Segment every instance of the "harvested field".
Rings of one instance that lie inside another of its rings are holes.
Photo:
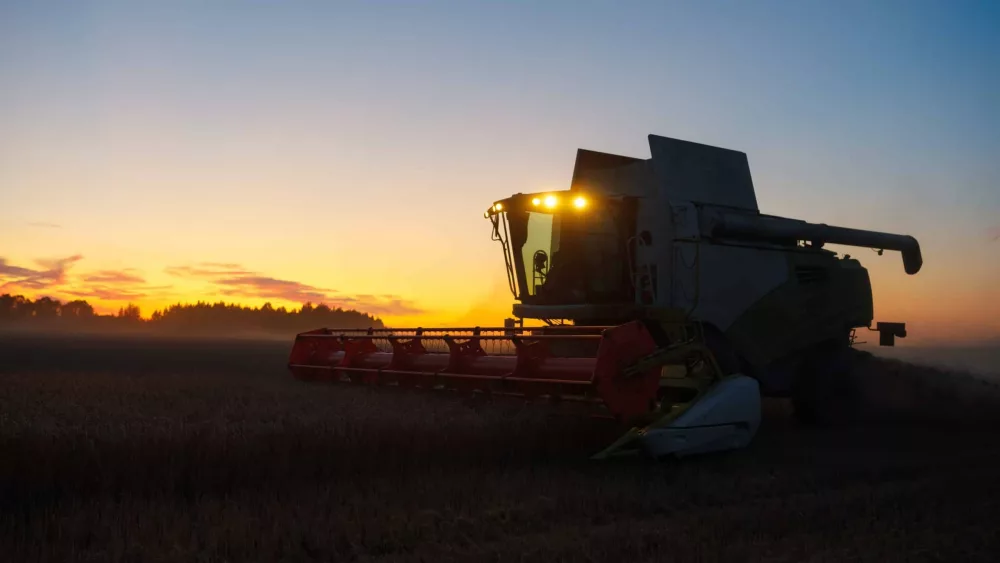
[[[473,409],[451,398],[340,386],[302,384],[291,379],[283,367],[290,343],[4,336],[0,348],[0,545],[4,561],[650,561],[994,561],[1000,550],[1000,428],[990,408],[995,387],[898,362],[869,359],[867,392],[894,396],[892,415],[822,431],[796,426],[784,401],[767,401],[764,423],[753,445],[747,450],[660,464],[631,458],[594,463],[586,458],[615,436],[602,421],[546,416],[544,406],[492,405]],[[947,408],[931,408],[951,398]],[[963,381],[958,388],[941,381]]]

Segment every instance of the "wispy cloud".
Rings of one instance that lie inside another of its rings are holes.
[[[94,298],[103,300],[118,301],[132,301],[141,299],[148,296],[147,291],[140,291],[103,286],[93,286],[83,289],[75,290],[63,290],[63,293],[76,297],[83,298]]]
[[[379,315],[415,315],[424,313],[425,311],[410,300],[398,298],[394,298],[375,301],[363,300],[354,300],[355,308],[367,313]]]
[[[168,274],[179,277],[199,278],[215,286],[218,293],[225,296],[282,300],[298,303],[324,303],[332,307],[351,308],[373,314],[413,315],[424,312],[411,301],[392,295],[346,295],[333,289],[319,287],[292,280],[279,279],[248,270],[240,264],[207,262],[189,266],[176,266],[165,268]]]
[[[42,228],[57,229],[61,229],[62,227],[61,225],[53,223],[37,221],[38,222],[28,222],[27,225],[33,227]]]
[[[130,269],[120,271],[114,270],[103,270],[86,275],[83,279],[84,282],[91,283],[126,284],[144,284],[146,279],[136,274]]]
[[[43,291],[50,295],[68,296],[72,298],[90,298],[115,301],[130,301],[140,300],[158,292],[170,289],[171,286],[150,286],[142,276],[132,269],[114,270],[103,270],[74,275],[70,276],[70,269],[84,258],[80,255],[73,255],[65,258],[36,260],[37,268],[13,265],[4,258],[0,258],[0,291],[5,292],[23,291],[28,294]]]
[[[173,286],[148,286],[146,279],[130,268],[120,270],[102,270],[86,274],[82,278],[82,287],[65,290],[65,293],[78,297],[118,301],[133,301],[148,297],[153,294],[169,290]]]
[[[333,291],[319,288],[298,282],[262,276],[241,276],[243,277],[222,278],[211,280],[214,284],[226,287],[221,293],[228,295],[244,295],[256,297],[282,299],[299,302],[311,301],[316,302],[335,299]]]
[[[225,264],[206,262],[191,266],[173,266],[165,268],[165,272],[171,275],[179,277],[189,277],[216,278],[220,276],[232,276],[251,275],[254,273],[243,269],[240,265],[234,264]]]
[[[15,266],[8,264],[7,260],[3,258],[0,258],[0,278],[27,277],[38,274],[38,271],[27,268]]]
[[[67,272],[74,264],[83,258],[80,254],[57,259],[40,259],[35,261],[41,269],[28,268],[9,264],[6,259],[0,257],[0,286],[0,290],[8,291],[20,289],[41,290],[64,284],[66,280]]]

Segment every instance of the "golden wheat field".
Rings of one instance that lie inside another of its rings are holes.
[[[283,368],[291,342],[214,341],[4,336],[0,351],[0,560],[78,562],[263,561],[995,561],[1000,547],[1000,428],[983,398],[993,392],[972,382],[959,393],[948,390],[946,373],[873,358],[866,369],[884,378],[879,391],[895,396],[894,415],[823,430],[798,427],[781,401],[767,401],[762,428],[750,449],[675,462],[656,462],[627,458],[594,463],[586,458],[615,436],[604,421],[548,416],[545,407],[502,404],[471,407],[451,397],[296,382]],[[953,409],[933,405],[964,398],[979,405]]]

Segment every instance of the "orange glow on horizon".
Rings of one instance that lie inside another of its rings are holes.
[[[1000,288],[984,284],[959,291],[954,289],[951,282],[934,269],[907,277],[893,258],[887,256],[876,260],[866,260],[872,279],[875,309],[874,321],[907,322],[908,336],[897,341],[897,346],[956,345],[1000,339],[1000,321],[989,304],[1000,302]],[[460,297],[447,292],[427,291],[434,286],[410,285],[415,289],[420,288],[420,298],[410,299],[405,296],[361,296],[332,292],[329,299],[308,299],[313,305],[324,304],[371,313],[390,326],[438,326],[459,325],[500,326],[510,315],[514,300],[506,286],[506,281],[496,272],[491,272],[483,286],[488,290],[476,291],[475,287]],[[67,273],[66,283],[47,290],[5,288],[0,293],[21,294],[33,299],[46,296],[65,302],[77,299],[86,299],[100,314],[113,314],[130,303],[138,305],[144,318],[175,303],[223,302],[255,307],[269,303],[276,308],[297,309],[306,301],[272,296],[227,295],[219,291],[219,287],[200,280],[181,280],[168,290],[158,290],[148,295],[132,298],[127,296],[132,278],[145,279],[141,270],[131,270],[125,281],[122,298],[95,298],[84,294],[96,291],[85,279],[98,279],[92,272],[78,275]],[[143,283],[155,288],[168,277],[161,276]],[[312,291],[311,286],[297,282],[285,282],[303,291]],[[258,284],[271,279],[265,276],[252,276]],[[861,340],[872,340],[862,329],[858,334]]]

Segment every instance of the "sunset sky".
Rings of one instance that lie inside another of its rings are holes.
[[[762,211],[811,221],[915,235],[923,246],[925,267],[916,277],[904,274],[899,254],[851,249],[872,272],[877,320],[906,321],[912,342],[964,342],[1000,336],[1000,3],[980,2],[397,2],[0,2],[0,8],[0,293],[86,299],[105,312],[132,301],[147,313],[170,302],[203,300],[294,305],[308,301],[359,308],[395,324],[498,323],[511,312],[501,253],[481,212],[493,201],[516,192],[567,188],[578,147],[648,159],[647,134],[655,133],[747,152]]]

